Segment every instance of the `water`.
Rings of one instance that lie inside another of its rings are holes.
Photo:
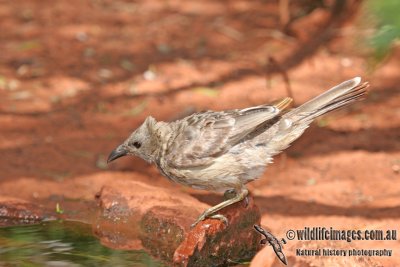
[[[51,221],[35,225],[4,227],[0,228],[0,266],[15,266],[22,267],[49,266],[49,267],[90,266],[165,266],[160,262],[153,258],[144,251],[129,251],[113,250],[102,245],[92,234],[91,226],[77,222],[55,221]]]

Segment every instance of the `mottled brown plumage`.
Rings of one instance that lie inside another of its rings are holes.
[[[198,219],[195,224],[207,217],[211,217],[226,220],[223,216],[214,214],[219,210],[229,205],[244,199],[248,193],[245,184],[261,176],[267,164],[272,162],[272,157],[286,148],[299,137],[315,118],[328,112],[347,105],[359,99],[366,93],[367,83],[360,84],[361,79],[357,77],[341,84],[331,89],[302,105],[285,113],[284,111],[291,101],[289,97],[274,105],[264,105],[237,110],[200,112],[173,122],[157,122],[154,118],[150,117],[121,145],[110,154],[109,161],[125,155],[135,155],[156,164],[161,173],[173,181],[195,188],[216,191],[234,190],[236,194],[233,198],[225,201],[205,211]]]

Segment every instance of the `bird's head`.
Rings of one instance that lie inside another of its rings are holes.
[[[132,155],[137,156],[149,162],[154,162],[154,154],[157,148],[157,145],[155,141],[154,130],[153,132],[154,127],[157,122],[154,118],[150,116],[145,120],[143,124],[132,133],[124,142],[111,152],[109,156],[107,161],[108,163],[121,157],[128,155]]]

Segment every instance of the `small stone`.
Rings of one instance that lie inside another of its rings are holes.
[[[96,162],[96,167],[98,167],[100,169],[107,169],[108,167],[107,161],[105,156],[103,155],[99,155]]]
[[[353,65],[353,61],[349,58],[346,57],[342,58],[340,62],[343,67],[351,67]]]
[[[397,174],[400,173],[400,165],[394,164],[392,167],[393,172]]]
[[[125,70],[129,71],[133,71],[135,67],[135,66],[131,61],[127,59],[123,59],[120,63],[120,66]]]
[[[135,83],[131,83],[128,88],[128,91],[130,95],[136,95],[137,93],[137,87]]]
[[[63,97],[70,98],[74,97],[75,96],[76,96],[78,90],[76,89],[78,88],[71,87],[69,88],[67,88],[63,93]]]
[[[81,42],[83,42],[87,41],[88,37],[87,33],[83,32],[78,32],[75,37],[76,37],[77,40]]]
[[[94,56],[96,53],[94,48],[89,47],[85,49],[83,53],[84,57],[85,57],[89,58]]]
[[[17,73],[19,76],[23,76],[27,74],[28,74],[29,70],[30,69],[28,65],[21,65],[19,68],[18,66]]]
[[[157,44],[157,49],[161,54],[165,54],[166,55],[170,53],[172,49],[171,48],[168,44],[159,44],[158,46]]]
[[[11,95],[11,98],[14,100],[24,100],[29,99],[33,96],[32,95],[29,91],[19,91],[21,92],[16,92]]]
[[[61,97],[56,95],[57,96],[51,96],[50,98],[50,102],[56,104],[54,103],[59,103],[61,101]]]
[[[107,69],[100,69],[98,73],[99,77],[104,79],[108,79],[112,78],[113,74],[111,70]]]
[[[150,81],[155,80],[157,76],[155,72],[149,69],[150,70],[146,70],[143,74],[144,79]]]
[[[309,178],[306,183],[307,183],[308,186],[312,186],[316,184],[316,179],[312,178]]]
[[[9,81],[8,84],[7,88],[9,91],[13,91],[17,89],[18,89],[18,88],[20,84],[21,83],[17,80],[13,79]]]

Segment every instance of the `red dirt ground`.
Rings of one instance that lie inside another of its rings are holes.
[[[194,190],[170,183],[155,168],[136,158],[124,158],[108,166],[106,160],[107,154],[150,114],[159,120],[171,120],[194,110],[238,108],[269,102],[286,96],[285,84],[280,76],[275,74],[267,84],[261,68],[271,54],[279,60],[299,46],[298,39],[280,34],[276,1],[201,1],[145,1],[141,2],[98,0],[88,1],[19,1],[0,2],[0,147],[2,158],[0,165],[0,199],[15,198],[52,207],[66,199],[90,201],[103,185],[115,180],[134,179],[188,193],[209,204],[219,202],[222,196]],[[395,50],[375,72],[369,72],[364,48],[358,44],[359,23],[349,23],[335,40],[325,45],[302,63],[288,70],[291,85],[296,103],[301,103],[344,80],[360,75],[371,83],[371,91],[367,99],[347,109],[325,116],[307,130],[303,137],[276,159],[263,176],[249,186],[262,213],[262,224],[278,237],[285,237],[286,230],[317,226],[340,229],[400,229],[400,98],[399,91],[400,49]],[[385,266],[400,266],[400,240],[394,241],[354,241],[347,246],[354,247],[393,249],[393,257],[374,257],[372,261]],[[287,251],[302,246],[302,242],[290,241]],[[80,204],[69,208],[79,210]]]

